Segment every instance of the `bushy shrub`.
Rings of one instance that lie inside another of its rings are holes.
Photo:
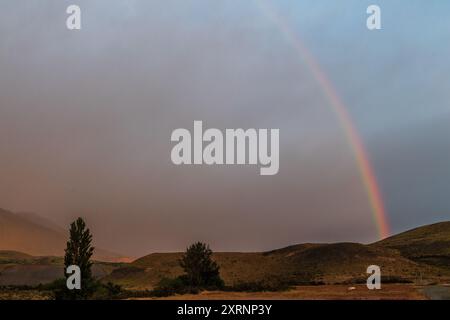
[[[200,290],[198,287],[192,286],[189,282],[188,278],[184,275],[185,276],[180,276],[176,278],[165,278],[161,279],[157,286],[150,292],[152,296],[160,297],[164,297],[173,295],[178,294],[197,294]]]
[[[84,289],[84,292],[89,292],[89,295],[83,299],[98,300],[105,300],[118,299],[126,297],[127,292],[123,290],[121,286],[109,282],[105,284],[98,281],[91,281],[88,283],[89,287]],[[76,289],[72,290],[69,290],[66,285],[66,279],[62,278],[56,280],[51,283],[43,285],[40,285],[40,290],[45,291],[51,291],[53,294],[53,298],[57,300],[67,300],[80,299],[80,296]]]
[[[235,284],[231,286],[227,286],[223,289],[226,291],[249,292],[259,292],[270,291],[268,292],[284,291],[290,289],[292,284],[288,281],[277,279],[263,279],[265,280],[246,282],[240,282]]]
[[[201,242],[197,242],[188,247],[180,261],[180,265],[185,272],[184,280],[187,284],[189,286],[200,288],[223,288],[224,283],[220,276],[218,264],[212,259],[212,251],[209,246]]]
[[[109,300],[118,299],[126,297],[126,293],[122,288],[120,285],[114,284],[110,282],[109,282],[105,284],[97,282],[97,284],[94,292],[91,298],[91,299],[96,300]]]
[[[381,283],[384,284],[382,283],[389,284],[387,283],[396,284],[400,284],[413,283],[413,281],[409,279],[398,276],[381,276]],[[357,277],[359,278],[355,278],[342,282],[336,284],[344,284],[348,285],[357,284],[366,284],[367,282],[367,278],[363,277]]]

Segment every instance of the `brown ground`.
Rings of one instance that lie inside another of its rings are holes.
[[[279,292],[256,292],[252,293],[244,292],[232,292],[210,291],[205,291],[197,295],[191,294],[171,296],[163,299],[174,300],[219,300],[223,299],[248,300],[262,300],[267,299],[290,300],[300,300],[304,299],[315,300],[404,300],[422,300],[427,298],[419,291],[417,286],[405,284],[386,284],[379,290],[368,290],[365,285],[356,285],[354,290],[349,290],[349,286],[339,285],[307,286],[298,286],[291,290]]]
[[[33,290],[3,290],[1,291],[0,292],[0,300],[47,300],[51,299],[50,295],[43,292],[41,292]]]

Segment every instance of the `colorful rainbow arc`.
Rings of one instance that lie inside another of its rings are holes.
[[[373,216],[377,229],[380,238],[387,238],[390,234],[390,229],[384,204],[377,181],[376,177],[363,143],[352,121],[352,119],[336,90],[318,63],[300,39],[284,19],[263,0],[255,0],[263,13],[271,19],[303,59],[312,74],[322,89],[332,108],[337,117],[355,157],[360,175],[367,194]]]

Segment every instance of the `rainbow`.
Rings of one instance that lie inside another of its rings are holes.
[[[374,221],[377,227],[378,234],[380,238],[386,238],[391,234],[386,211],[376,177],[367,152],[349,113],[345,105],[333,85],[324,72],[320,65],[287,22],[272,8],[263,0],[256,0],[259,7],[264,14],[271,19],[302,58],[316,81],[319,85],[337,117],[348,142],[353,152],[362,181],[367,194]]]

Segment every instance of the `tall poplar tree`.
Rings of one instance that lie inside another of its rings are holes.
[[[92,264],[91,258],[95,249],[91,246],[92,236],[83,219],[79,218],[70,225],[70,237],[65,250],[64,265],[65,263],[65,271],[70,265],[75,265],[80,268],[81,278],[81,290],[70,290],[67,298],[74,299],[87,299],[92,292],[94,281],[91,270]],[[71,275],[69,274],[65,273],[66,279]]]

